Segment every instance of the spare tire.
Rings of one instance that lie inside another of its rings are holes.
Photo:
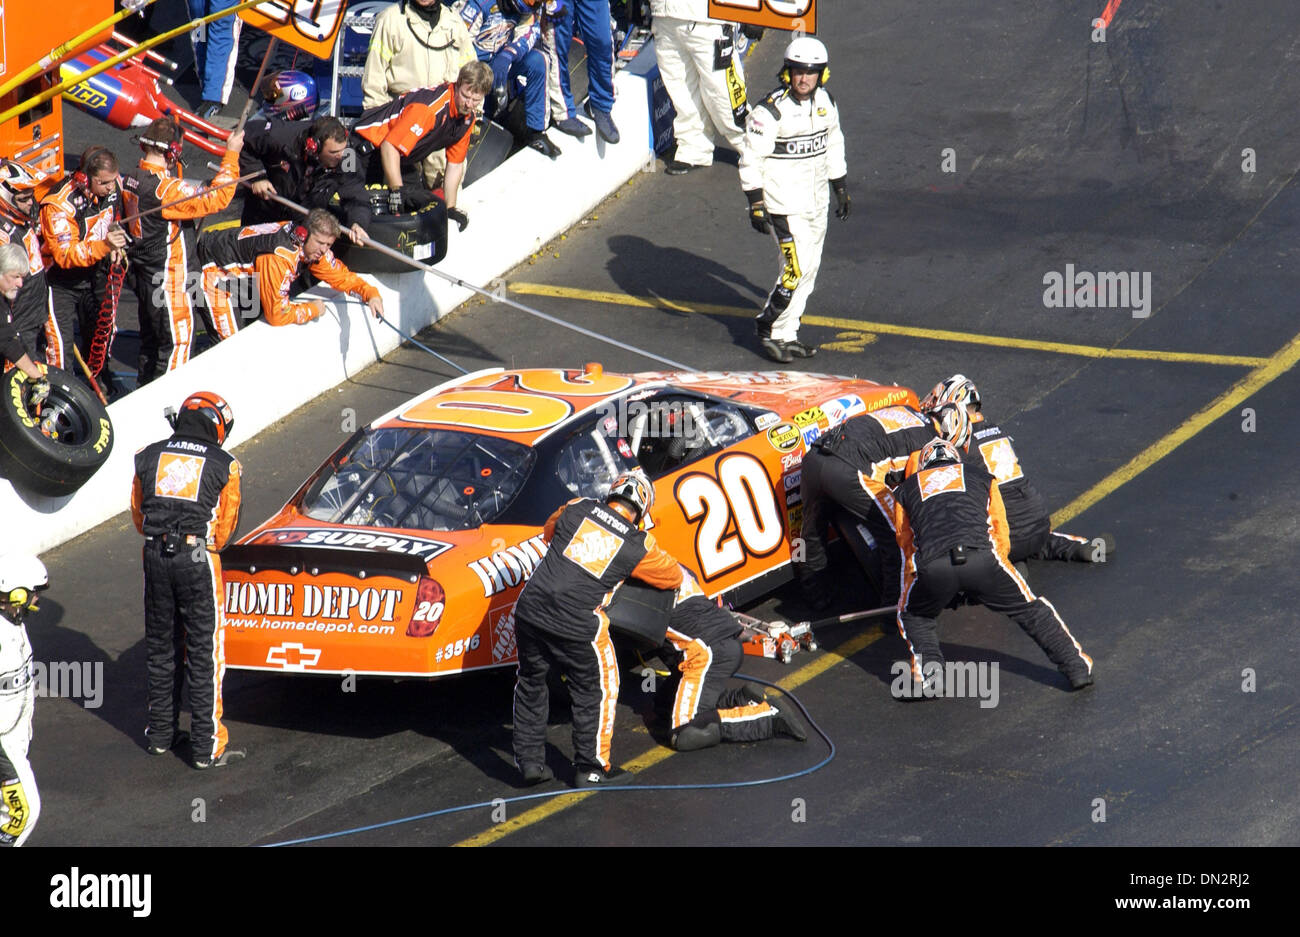
[[[419,211],[393,215],[384,210],[376,210],[365,231],[375,242],[394,249],[420,263],[432,266],[444,258],[447,251],[447,218],[445,204],[442,200],[435,200]],[[349,245],[346,263],[351,270],[362,273],[411,272],[413,267],[378,251],[357,245]],[[387,188],[378,188],[379,198],[372,198],[372,205],[378,208],[386,199]]]
[[[114,434],[108,413],[92,390],[68,372],[51,367],[48,372],[51,390],[38,419],[30,415],[27,404],[31,386],[16,367],[5,373],[0,384],[0,473],[14,484],[39,495],[62,496],[75,492],[104,464],[112,451]]]

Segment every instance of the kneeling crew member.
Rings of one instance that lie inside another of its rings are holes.
[[[671,682],[676,685],[672,714],[672,747],[680,751],[691,751],[714,746],[722,742],[748,742],[766,740],[778,735],[805,741],[807,736],[797,724],[768,702],[759,685],[749,684],[726,690],[726,681],[738,671],[744,654],[739,635],[741,630],[735,618],[704,593],[689,570],[681,566],[683,581],[677,590],[666,638],[680,661]]]
[[[305,260],[313,275],[338,291],[352,294],[364,300],[376,318],[383,315],[383,303],[377,288],[360,278],[335,257],[330,249],[342,230],[335,216],[324,209],[311,209],[304,226],[293,221],[218,231],[201,237],[197,251],[203,272],[202,285],[209,311],[221,339],[229,338],[238,330],[237,311],[231,297],[231,281],[244,277],[255,277],[261,311],[270,325],[305,324],[324,313],[324,304],[318,300],[289,302],[289,290]]]
[[[605,610],[617,585],[630,576],[659,588],[676,588],[682,580],[680,567],[642,527],[653,505],[654,489],[648,478],[638,470],[617,477],[604,503],[591,499],[575,499],[556,511],[547,521],[542,534],[550,548],[520,594],[514,612],[519,663],[514,698],[513,754],[526,782],[538,783],[554,776],[545,763],[545,739],[549,710],[547,675],[553,666],[565,673],[572,702],[573,745],[578,787],[587,787],[606,782],[610,776],[610,751],[619,686],[619,674]]]
[[[963,463],[954,444],[939,438],[926,444],[920,455],[917,473],[910,475],[894,492],[895,525],[905,561],[903,590],[898,603],[897,624],[910,653],[913,696],[920,695],[926,680],[933,680],[934,667],[943,668],[944,661],[937,635],[937,616],[960,591],[973,601],[1010,617],[1038,644],[1076,690],[1093,684],[1092,663],[1049,601],[1034,593],[1009,560],[1006,516],[996,480],[979,466]]]
[[[228,733],[221,720],[224,667],[224,615],[220,553],[238,525],[241,490],[241,463],[221,448],[234,424],[230,407],[222,397],[205,390],[185,399],[173,422],[174,434],[137,452],[130,508],[137,531],[144,535],[145,620],[148,675],[148,704],[147,751],[161,756],[180,740],[178,728],[182,667],[190,689],[192,765],[199,769],[224,765],[246,753],[228,749]]]

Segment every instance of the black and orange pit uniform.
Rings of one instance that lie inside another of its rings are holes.
[[[514,752],[517,766],[545,765],[544,749],[549,707],[547,676],[553,666],[567,676],[572,705],[574,760],[580,772],[608,770],[620,676],[605,610],[619,584],[630,576],[659,588],[676,588],[683,581],[679,564],[657,545],[651,533],[641,530],[608,504],[590,499],[577,499],[560,508],[547,520],[542,534],[550,548],[520,593],[513,613],[519,661],[514,698]]]
[[[1086,538],[1052,530],[1050,516],[1042,496],[1028,479],[1013,445],[1013,438],[1000,427],[982,420],[974,425],[971,441],[962,459],[982,467],[998,480],[1008,522],[1010,542],[1009,555],[1013,563],[1028,559],[1090,561],[1093,551],[1092,543]]]
[[[129,248],[129,281],[139,303],[140,345],[137,376],[141,385],[189,361],[194,331],[194,311],[187,281],[193,244],[193,221],[227,208],[237,187],[230,183],[238,176],[238,155],[227,151],[208,192],[201,194],[201,187],[161,167],[140,163],[136,171],[121,176],[125,215],[146,213],[130,222],[129,231],[134,239]],[[159,211],[160,205],[179,202]]]
[[[306,323],[320,316],[321,308],[315,302],[290,302],[290,288],[300,271],[307,234],[307,229],[293,222],[276,222],[235,229],[227,229],[206,234],[199,240],[197,251],[202,270],[202,286],[210,314],[221,339],[229,338],[239,329],[238,318],[242,313],[256,319],[255,305],[270,325],[276,326]],[[356,275],[328,250],[308,268],[313,275],[338,291],[353,294],[367,302],[379,294],[378,289]],[[257,289],[252,303],[243,303],[232,297],[232,293],[253,298],[247,286]]]
[[[121,215],[121,195],[117,187],[105,198],[97,198],[78,185],[75,174],[42,201],[40,212],[42,249],[49,260],[46,276],[52,292],[53,315],[48,319],[46,329],[46,362],[53,366],[72,371],[73,363],[72,347],[74,323],[80,331],[80,349],[89,362],[91,341],[95,332],[106,287],[111,246],[106,239],[110,228]],[[107,371],[107,355],[102,370]]]
[[[932,663],[942,668],[945,663],[937,635],[937,617],[961,591],[974,601],[1013,619],[1039,646],[1076,688],[1090,683],[1093,664],[1049,600],[1035,594],[1008,558],[1009,539],[1006,515],[996,479],[978,466],[961,462],[943,462],[920,470],[906,478],[893,492],[894,521],[904,560],[902,593],[898,601],[897,626],[909,650],[913,692],[919,695]]]
[[[683,581],[677,590],[666,636],[676,658],[676,671],[665,689],[673,694],[671,718],[674,732],[690,724],[703,729],[711,723],[719,723],[721,741],[744,742],[767,740],[775,735],[779,710],[765,700],[747,697],[745,688],[727,688],[726,683],[739,669],[744,653],[739,637],[740,626],[731,614],[707,597],[692,574],[682,567]]]
[[[215,427],[204,417],[191,411],[181,411],[173,435],[137,452],[130,510],[137,530],[146,537],[143,549],[148,690],[148,743],[167,749],[175,739],[183,675],[188,678],[192,716],[191,737],[194,759],[208,761],[221,757],[229,738],[223,722],[222,683],[225,667],[222,577],[219,553],[237,528],[241,495],[241,464],[218,444]]]
[[[12,305],[13,326],[20,332],[27,353],[35,362],[45,343],[45,329],[52,316],[52,306],[49,288],[45,273],[46,259],[43,255],[38,218],[33,217],[22,222],[0,215],[0,244],[13,243],[23,246],[29,258],[29,268],[19,292]]]
[[[801,467],[802,535],[805,553],[803,562],[795,567],[806,592],[818,590],[827,565],[825,531],[834,505],[842,506],[863,522],[880,550],[882,565],[881,604],[890,605],[897,601],[900,585],[901,558],[896,545],[890,489],[900,481],[909,456],[937,436],[932,420],[920,411],[901,404],[859,414],[826,431],[810,446]]]
[[[240,155],[240,175],[247,175],[262,168],[278,194],[308,208],[324,208],[334,213],[346,228],[355,223],[366,227],[373,217],[362,174],[358,171],[346,171],[341,168],[327,169],[320,165],[310,142],[309,121],[293,121],[271,118],[249,122],[245,129],[245,139]],[[290,217],[290,211],[278,203],[245,192],[241,221],[244,226],[282,221]]]
[[[385,181],[380,153],[381,144],[387,140],[398,152],[404,185],[421,186],[420,164],[431,153],[445,148],[447,164],[463,163],[466,158],[475,115],[460,113],[456,107],[454,85],[445,83],[432,88],[419,88],[405,93],[385,104],[365,111],[353,127],[353,132],[373,148],[366,173],[366,182],[381,184]]]

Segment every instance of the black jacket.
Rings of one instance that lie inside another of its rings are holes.
[[[240,174],[245,175],[266,168],[265,178],[273,184],[278,194],[308,208],[327,208],[335,214],[346,227],[355,224],[368,225],[372,216],[363,176],[359,171],[324,170],[312,156],[307,155],[309,122],[264,119],[248,123],[245,129],[245,142],[240,154]],[[299,218],[291,209],[271,200],[264,200],[246,191],[240,223],[248,225]]]

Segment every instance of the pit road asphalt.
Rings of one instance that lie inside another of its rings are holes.
[[[800,337],[824,350],[794,367],[927,387],[958,370],[978,382],[989,417],[1011,428],[1025,468],[1067,532],[1115,535],[1119,550],[1103,565],[1032,564],[1030,582],[1049,597],[1096,663],[1096,687],[1075,694],[1014,624],[980,608],[945,612],[940,632],[948,658],[999,664],[998,706],[964,698],[908,707],[890,698],[891,666],[905,651],[890,621],[823,629],[820,649],[787,665],[747,658],[744,669],[767,680],[800,679],[796,692],[839,748],[829,767],[799,779],[745,790],[597,793],[505,806],[505,824],[488,807],[327,841],[331,844],[1290,844],[1300,844],[1300,750],[1295,631],[1300,523],[1295,487],[1299,340],[1294,309],[1300,224],[1298,16],[1288,2],[1124,2],[1103,44],[1089,27],[1104,3],[969,3],[883,0],[862,17],[854,4],[824,4],[821,13],[846,140],[854,214],[844,224],[830,217],[825,257]],[[512,673],[503,671],[429,683],[364,682],[345,694],[336,680],[228,672],[223,697],[232,740],[250,759],[200,775],[176,757],[149,758],[142,749],[145,681],[139,540],[126,513],[45,556],[53,586],[30,628],[37,661],[103,662],[102,706],[61,698],[38,701],[31,757],[44,807],[31,844],[266,844],[521,794],[509,753]],[[643,172],[566,235],[506,276],[517,300],[703,370],[764,370],[750,322],[777,273],[775,245],[749,230],[733,160],[721,154],[716,165],[679,177]],[[245,468],[242,533],[272,513],[343,439],[348,410],[361,424],[455,373],[419,350],[405,347],[236,450]],[[469,369],[489,366],[576,367],[595,359],[616,372],[657,367],[501,306],[474,301],[420,338]],[[825,757],[818,738],[672,754],[647,735],[639,676],[625,672],[613,752],[641,784],[723,783],[794,773]],[[1046,308],[1043,276],[1075,270],[1150,272],[1150,317],[1115,308]],[[753,100],[772,88],[783,42],[771,33],[747,63]],[[810,617],[790,589],[757,606],[759,614]],[[563,770],[569,725],[551,727],[552,764]],[[838,607],[860,608],[853,572],[845,570]],[[941,171],[949,147],[957,170]]]

